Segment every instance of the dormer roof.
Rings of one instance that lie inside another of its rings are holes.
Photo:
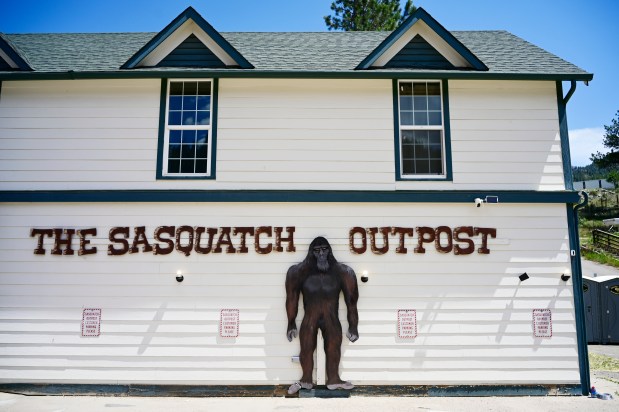
[[[410,68],[454,70],[470,70],[487,71],[488,67],[460,41],[433,18],[422,7],[418,9],[410,16],[395,30],[380,43],[356,68],[357,70],[369,69],[394,68]]]
[[[145,67],[193,67],[216,68],[233,68],[252,69],[253,65],[244,57],[218,32],[199,14],[192,7],[188,7],[161,31],[157,34],[127,61],[122,65],[120,69],[131,69]]]

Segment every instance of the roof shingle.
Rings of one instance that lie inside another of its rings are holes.
[[[220,34],[256,68],[244,71],[293,72],[360,73],[354,68],[391,33],[387,32],[236,32]],[[158,33],[102,33],[66,34],[13,34],[5,35],[20,51],[28,61],[36,73],[89,72],[128,72],[119,68]],[[506,31],[453,31],[453,35],[490,69],[483,73],[498,74],[556,75],[581,77],[592,76],[578,67]],[[387,71],[402,71],[408,73],[450,73],[444,70],[398,69],[373,69],[374,72]],[[162,68],[152,69],[131,69],[131,71],[148,70],[166,71]],[[195,71],[196,68],[173,68],[177,70]],[[209,72],[208,68],[199,70]]]

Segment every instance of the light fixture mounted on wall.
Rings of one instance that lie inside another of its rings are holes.
[[[524,281],[528,279],[529,279],[529,277],[527,273],[526,272],[520,275],[519,276],[520,281]]]
[[[368,282],[369,278],[368,275],[368,271],[365,270],[362,272],[361,281],[364,283]]]
[[[183,281],[184,279],[184,277],[181,270],[177,270],[176,275],[176,279],[179,283]]]
[[[561,280],[566,281],[568,281],[569,280],[571,276],[567,273],[563,273],[561,276]]]
[[[475,198],[474,202],[476,206],[477,207],[481,207],[484,203],[495,204],[499,202],[498,196],[487,196],[484,198]]]

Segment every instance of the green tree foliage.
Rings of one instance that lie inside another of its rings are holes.
[[[328,30],[358,31],[391,31],[396,28],[416,10],[412,0],[407,0],[403,11],[398,0],[335,0],[331,5],[333,15],[323,16]]]
[[[619,167],[619,111],[616,112],[614,120],[612,119],[611,125],[605,125],[604,127],[606,132],[603,139],[603,143],[606,148],[610,149],[610,152],[603,154],[599,152],[591,155],[590,159],[598,166],[603,168],[612,167],[616,168]]]
[[[605,179],[613,169],[605,168],[601,168],[593,163],[587,166],[572,166],[573,181],[583,181],[592,180]]]
[[[619,187],[619,171],[617,170],[611,170],[608,174],[606,178],[607,181],[611,183],[615,186],[615,188]]]

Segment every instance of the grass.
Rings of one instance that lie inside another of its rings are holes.
[[[619,360],[609,356],[593,353],[589,353],[589,364],[591,370],[600,371],[604,371],[619,372]]]
[[[609,356],[589,352],[589,365],[591,371],[602,371],[619,372],[619,360]],[[606,377],[602,378],[619,385],[619,382],[613,379]],[[615,395],[619,397],[619,392],[615,391]]]
[[[608,253],[601,250],[587,248],[583,247],[581,250],[581,257],[588,260],[602,264],[614,267],[619,268],[619,259],[613,255]]]
[[[589,220],[591,219],[580,218],[578,223],[579,231],[580,242],[583,247],[592,248],[592,232],[596,229],[605,230],[607,229],[601,220]]]
[[[599,263],[619,268],[619,259],[617,256],[595,247],[592,241],[592,233],[594,229],[607,230],[607,227],[603,225],[602,220],[593,220],[581,218],[579,220],[579,234],[581,245],[581,254],[582,258]]]

